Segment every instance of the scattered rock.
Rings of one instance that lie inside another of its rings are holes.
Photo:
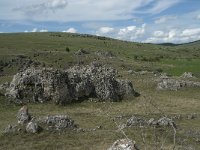
[[[143,126],[147,124],[146,120],[145,120],[142,118],[134,116],[131,117],[131,118],[127,120],[127,126],[130,126],[128,127],[133,126]]]
[[[186,72],[182,74],[181,77],[182,78],[192,78],[193,76],[194,75],[190,72]]]
[[[48,126],[48,130],[60,130],[69,129],[73,129],[77,127],[78,126],[74,124],[74,121],[67,116],[65,115],[56,115],[52,116],[48,116],[41,119],[39,119],[39,122],[43,124],[46,124]]]
[[[23,106],[18,112],[17,116],[18,124],[23,124],[21,125],[28,123],[30,121],[31,117],[28,111],[28,107],[27,106]]]
[[[136,142],[129,139],[121,139],[116,141],[113,143],[113,145],[107,150],[138,150],[137,145],[136,147]]]
[[[9,83],[7,82],[5,83],[0,85],[0,90],[5,90],[9,87]]]
[[[19,132],[24,133],[37,133],[44,130],[51,131],[64,131],[67,129],[77,129],[78,125],[74,123],[74,119],[73,121],[69,116],[65,115],[53,115],[45,117],[37,118],[32,118],[30,121],[30,115],[29,115],[27,106],[25,106],[21,108],[18,113],[18,124],[14,126],[8,125],[3,132],[6,133],[15,133]],[[91,130],[94,131],[101,128],[101,126],[99,126],[93,129]]]
[[[13,126],[9,124],[6,128],[5,127],[4,133],[14,133],[18,130],[17,129],[16,127],[18,126]]]
[[[28,69],[23,72],[18,73],[14,76],[12,81],[10,84],[9,88],[6,89],[6,96],[8,96],[15,99],[15,101],[19,100],[23,102],[40,102],[42,103],[51,100],[58,104],[65,104],[73,102],[73,101],[80,100],[84,98],[95,97],[104,100],[118,101],[123,99],[127,97],[134,96],[136,92],[134,90],[131,82],[126,80],[122,80],[116,79],[117,71],[113,68],[95,64],[84,66],[75,66],[65,71],[52,69],[50,68],[36,69],[32,68]]]
[[[39,127],[37,123],[32,121],[28,123],[26,127],[26,131],[29,133],[37,133],[39,131]]]
[[[162,81],[158,83],[157,88],[159,90],[176,90],[174,91],[181,89],[181,88],[194,87],[199,88],[200,86],[200,82],[189,81],[174,79],[166,79],[162,80]]]
[[[111,58],[115,57],[112,52],[108,51],[97,51],[95,54],[98,56],[105,58]]]
[[[174,122],[172,121],[173,120],[166,117],[164,117],[160,118],[157,122],[156,125],[161,126],[170,126],[174,124]]]
[[[75,55],[79,55],[90,54],[89,52],[83,49],[78,50],[76,53],[75,51]]]
[[[127,127],[136,126],[149,126],[164,127],[171,126],[176,127],[176,126],[175,122],[171,119],[166,117],[163,117],[157,120],[153,118],[151,118],[148,120],[144,119],[140,117],[133,116],[132,118],[131,116],[131,118],[127,120]]]

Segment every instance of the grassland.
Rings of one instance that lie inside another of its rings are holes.
[[[103,37],[98,37],[86,35],[59,33],[17,33],[15,34],[0,34],[0,60],[4,62],[9,61],[18,56],[25,56],[31,60],[43,63],[47,66],[58,68],[66,68],[75,64],[80,63],[87,64],[95,60],[114,67],[119,70],[119,74],[124,78],[131,80],[135,89],[142,95],[139,97],[125,100],[121,102],[96,102],[88,100],[78,103],[72,104],[65,106],[60,106],[49,103],[41,104],[28,104],[31,113],[35,116],[45,116],[51,114],[68,114],[82,128],[89,129],[98,126],[102,126],[102,129],[90,132],[83,132],[69,131],[62,133],[52,133],[44,132],[37,134],[18,134],[10,135],[0,134],[0,149],[15,149],[20,150],[25,149],[44,149],[53,150],[57,149],[68,150],[98,150],[107,149],[116,140],[124,137],[118,129],[112,118],[122,115],[122,119],[116,119],[118,124],[125,123],[130,116],[136,115],[148,118],[154,117],[158,118],[164,114],[169,116],[178,115],[186,116],[193,113],[200,114],[200,94],[199,89],[185,89],[178,91],[156,91],[156,79],[158,78],[151,74],[139,75],[131,75],[127,70],[144,71],[142,70],[153,71],[162,71],[174,76],[180,76],[182,73],[190,71],[194,73],[198,81],[200,76],[200,43],[198,42],[183,45],[167,46],[151,44],[136,43],[116,40]],[[163,149],[172,149],[173,145],[173,130],[169,128],[160,129],[148,128],[131,127],[123,130],[129,138],[135,140],[140,149],[160,149],[163,143]],[[188,132],[193,131],[200,133],[200,118],[194,119],[185,119],[175,120],[178,127],[177,134],[176,149],[188,149],[191,147],[198,150],[200,146],[195,135],[189,135]],[[7,125],[16,123],[16,112],[21,106],[9,103],[6,97],[0,95],[0,130],[2,131]],[[0,78],[0,84],[11,80],[13,75],[19,70],[21,64],[14,64],[3,68],[3,74]],[[114,56],[113,58],[101,57],[94,54],[99,51],[103,52],[110,51]],[[86,49],[90,54],[79,56],[73,54],[80,49]]]

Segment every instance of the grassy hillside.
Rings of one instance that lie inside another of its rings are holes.
[[[170,46],[129,42],[116,40],[108,38],[85,35],[62,33],[16,33],[14,34],[0,34],[0,84],[11,80],[13,75],[15,74],[25,66],[28,66],[27,61],[38,63],[43,66],[65,69],[76,64],[87,64],[93,61],[98,61],[118,69],[121,78],[131,80],[135,89],[142,95],[140,97],[128,99],[121,102],[96,102],[88,100],[80,103],[72,104],[65,106],[58,106],[50,103],[40,104],[28,104],[31,113],[35,116],[44,116],[52,114],[68,114],[81,128],[90,129],[100,125],[102,128],[98,130],[90,132],[88,131],[84,132],[68,131],[65,133],[50,133],[44,132],[32,135],[26,134],[5,135],[0,132],[0,149],[25,149],[50,149],[75,150],[79,149],[84,150],[98,150],[107,149],[116,140],[125,137],[120,133],[112,118],[123,118],[121,119],[115,119],[118,125],[125,123],[127,119],[134,115],[149,118],[153,117],[158,118],[164,115],[171,116],[178,115],[182,115],[184,119],[174,119],[178,127],[177,134],[176,149],[186,149],[191,147],[194,149],[200,149],[199,142],[200,136],[200,118],[190,119],[186,117],[194,113],[200,115],[200,94],[199,89],[191,88],[178,91],[156,91],[157,77],[150,73],[136,75],[128,73],[129,69],[134,71],[163,72],[175,76],[179,76],[183,73],[188,71],[193,72],[196,77],[195,81],[200,81],[200,49],[199,42],[174,46]],[[130,139],[135,140],[141,149],[161,149],[163,144],[163,149],[171,150],[173,146],[173,130],[170,128],[142,128],[136,127],[125,128],[124,131]],[[1,132],[8,124],[14,124],[16,121],[16,113],[21,106],[16,105],[8,102],[7,98],[3,96],[4,91],[0,91],[0,128]],[[77,51],[81,49],[86,50],[88,54],[76,55]],[[108,56],[106,52],[110,52]]]

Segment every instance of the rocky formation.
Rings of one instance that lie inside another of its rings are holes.
[[[193,76],[194,75],[190,72],[186,72],[182,74],[181,77],[182,78],[192,78]]]
[[[137,145],[136,147],[135,141],[133,141],[129,139],[122,139],[115,141],[113,144],[108,150],[138,150]]]
[[[199,88],[200,86],[200,82],[189,81],[177,79],[171,79],[173,78],[169,79],[171,78],[167,79],[164,79],[160,82],[158,83],[157,88],[159,90],[178,90],[182,88],[193,87]]]
[[[26,106],[24,106],[18,111],[17,116],[18,124],[23,124],[21,125],[28,123],[30,121],[31,117],[28,111],[28,107]]]
[[[176,125],[172,119],[166,117],[162,117],[158,119],[151,118],[149,119],[145,119],[140,117],[132,116],[132,117],[128,119],[126,125],[127,127],[136,126],[149,126],[164,127],[171,126],[176,127]]]
[[[69,116],[63,115],[52,115],[54,116],[49,116],[38,119],[38,121],[39,123],[47,126],[46,130],[58,130],[71,129],[76,128],[77,125],[75,125],[73,120],[71,120]]]
[[[18,73],[14,76],[12,81],[7,91],[6,95],[15,99],[22,102],[40,102],[42,103],[51,100],[58,104],[63,104],[70,103],[73,101],[80,100],[84,98],[95,97],[100,98],[98,99],[105,100],[118,101],[126,97],[132,96],[136,93],[133,88],[132,83],[129,81],[116,79],[117,73],[115,69],[97,64],[93,63],[93,64],[85,66],[75,66],[64,71],[48,68],[38,69],[32,68],[28,69],[23,72]]]
[[[75,51],[75,55],[80,55],[91,54],[89,52],[83,49],[78,50],[76,53]]]
[[[77,127],[77,126],[71,118],[66,115],[54,115],[37,118],[32,117],[29,115],[27,106],[23,106],[18,112],[17,117],[18,124],[14,125],[7,125],[9,126],[5,128],[4,133],[15,133],[20,132],[33,133],[37,133],[43,130],[50,131],[64,131],[68,129],[76,129]],[[33,119],[30,119],[31,118]]]

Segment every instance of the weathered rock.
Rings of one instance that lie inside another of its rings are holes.
[[[55,115],[53,116],[48,116],[43,118],[39,120],[40,123],[45,124],[49,127],[47,128],[51,128],[53,130],[60,130],[69,129],[73,129],[77,127],[77,126],[71,118],[65,115]]]
[[[3,132],[6,133],[14,133],[18,130],[17,129],[16,127],[18,126],[13,126],[9,124],[5,129]]]
[[[200,82],[188,81],[183,80],[171,79],[166,79],[162,80],[162,81],[158,83],[157,88],[159,90],[178,90],[182,88],[192,87],[199,88],[200,86]]]
[[[156,120],[153,118],[152,118],[146,123],[150,126],[165,127],[172,126],[175,128],[176,128],[176,126],[175,122],[171,119],[166,117],[163,117],[161,118],[157,120]]]
[[[131,118],[127,120],[127,126],[130,126],[128,127],[133,126],[143,126],[147,124],[146,120],[145,120],[142,118],[134,116],[131,117]]]
[[[28,107],[26,106],[24,106],[18,111],[17,116],[18,124],[23,124],[21,125],[28,123],[30,121],[31,117],[28,111]]]
[[[113,144],[108,150],[138,150],[137,145],[136,147],[135,141],[133,141],[129,139],[122,139],[115,141]]]
[[[83,49],[78,50],[76,53],[75,51],[75,55],[80,55],[89,54],[89,52]]]
[[[5,83],[0,85],[0,90],[5,90],[9,87],[9,83],[7,82]]]
[[[108,51],[99,51],[95,53],[97,55],[104,58],[111,58],[115,57],[112,52]]]
[[[117,71],[112,68],[93,63],[93,64],[85,66],[75,66],[65,71],[50,69],[52,68],[44,69],[37,69],[31,68],[19,73],[14,76],[9,88],[8,87],[6,95],[11,97],[17,100],[32,102],[45,102],[51,100],[58,104],[64,104],[87,97],[87,98],[91,97],[95,97],[104,100],[108,100],[117,101],[129,96],[134,96],[135,92],[132,85],[130,81],[116,79]]]
[[[184,72],[181,76],[181,78],[192,78],[193,76],[194,75],[190,72]]]
[[[39,127],[37,123],[32,121],[30,122],[26,125],[26,132],[31,133],[37,133],[39,131]]]

